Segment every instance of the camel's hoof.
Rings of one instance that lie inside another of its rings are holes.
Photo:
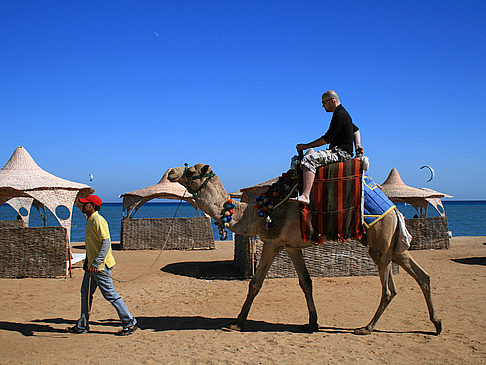
[[[238,332],[242,331],[242,327],[237,324],[238,323],[230,323],[228,326],[221,328],[225,331],[238,331]]]
[[[310,324],[306,324],[302,326],[301,325],[301,330],[304,332],[310,333],[317,332],[319,331],[319,327],[318,323],[311,324],[309,323]]]
[[[367,335],[371,334],[372,330],[371,330],[366,327],[361,327],[363,328],[358,328],[354,330],[354,334],[357,335]]]
[[[440,319],[432,322],[434,323],[436,330],[436,335],[439,335],[442,331],[442,322]]]

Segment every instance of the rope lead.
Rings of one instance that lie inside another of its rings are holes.
[[[163,245],[159,252],[158,256],[148,269],[146,271],[132,279],[126,280],[117,279],[101,270],[100,272],[101,274],[112,278],[112,280],[117,281],[115,282],[126,283],[131,282],[136,280],[147,274],[148,272],[152,270],[156,263],[159,259],[168,241],[169,236],[172,230],[172,228],[180,206],[185,196],[185,194],[187,190],[187,187],[183,195],[180,200],[175,212],[173,216]]]

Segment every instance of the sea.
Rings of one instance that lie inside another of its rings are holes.
[[[448,219],[449,228],[453,236],[486,236],[486,201],[443,201],[446,215]],[[142,205],[133,218],[151,218],[194,217],[203,214],[196,210],[189,204],[185,202],[178,203],[172,202],[153,202]],[[122,214],[122,203],[104,203],[101,208],[100,213],[108,221],[112,241],[119,241],[120,237]],[[78,208],[74,206],[72,219],[71,242],[84,242],[84,232],[86,220],[83,214]],[[16,219],[18,213],[6,203],[0,206],[0,220]],[[43,226],[43,220],[36,208],[31,207],[29,227],[38,227]],[[407,218],[411,218],[418,212],[411,206],[399,203],[397,207]],[[48,210],[47,215],[47,226],[59,226],[54,215]],[[212,219],[213,234],[216,241],[221,239],[218,230]],[[428,211],[428,217],[439,216],[438,212],[429,204]],[[228,239],[233,240],[232,233],[228,231]]]

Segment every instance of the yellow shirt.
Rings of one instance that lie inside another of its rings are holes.
[[[101,247],[102,241],[107,238],[110,239],[109,227],[105,219],[96,211],[88,218],[85,231],[85,242],[87,261],[87,266],[90,267],[93,263]],[[112,254],[111,243],[109,250],[103,262],[99,265],[99,270],[104,270],[105,263],[109,269],[115,265],[115,260]]]

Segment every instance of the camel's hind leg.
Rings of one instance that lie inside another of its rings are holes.
[[[313,296],[312,281],[308,271],[306,267],[305,262],[303,256],[302,249],[298,248],[285,247],[292,261],[298,275],[299,279],[299,284],[305,295],[306,300],[309,313],[309,323],[303,327],[303,331],[310,332],[318,331],[319,327],[317,320],[317,313],[314,302]]]
[[[416,280],[420,287],[424,295],[427,305],[429,313],[429,317],[436,329],[436,335],[440,334],[442,330],[442,321],[436,318],[435,312],[433,306],[431,297],[430,278],[429,274],[427,273],[417,264],[408,251],[406,251],[401,253],[393,255],[393,262],[395,262],[401,266],[404,269]]]
[[[271,241],[266,241],[263,246],[263,250],[260,263],[259,263],[255,273],[250,282],[249,289],[246,299],[238,316],[235,323],[232,323],[227,327],[232,330],[242,330],[254,299],[260,290],[263,284],[263,282],[267,274],[276,255],[280,252],[283,247],[281,244]]]
[[[361,328],[355,329],[354,333],[360,335],[370,334],[373,330],[376,324],[388,305],[396,294],[396,290],[392,276],[392,265],[391,258],[387,255],[381,255],[381,253],[374,251],[370,248],[370,255],[378,267],[382,289],[382,293],[380,303],[372,319],[368,325]]]

